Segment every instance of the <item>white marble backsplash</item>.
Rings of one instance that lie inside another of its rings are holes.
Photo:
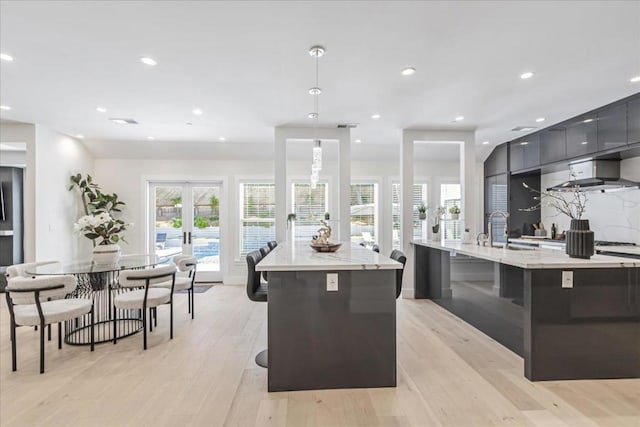
[[[640,189],[630,189],[628,190],[611,192],[607,193],[595,192],[588,193],[588,201],[586,210],[583,219],[589,219],[591,228],[594,232],[596,240],[601,240],[625,242],[632,242],[640,245]],[[552,223],[556,223],[560,231],[568,229],[570,221],[565,215],[559,214],[551,207],[543,205],[541,213],[541,219],[547,229],[551,228]],[[640,182],[640,157],[635,157],[630,159],[622,160],[621,167],[621,176],[626,179]],[[541,187],[545,189],[566,181],[570,178],[568,170],[541,175]]]

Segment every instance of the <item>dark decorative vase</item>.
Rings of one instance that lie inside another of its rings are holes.
[[[594,235],[593,231],[589,231],[589,220],[579,220],[571,219],[570,229],[566,233],[566,252],[570,257],[574,258],[589,259],[595,253]]]

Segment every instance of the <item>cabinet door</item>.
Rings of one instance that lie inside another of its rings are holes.
[[[524,167],[527,169],[538,167],[540,164],[540,139],[539,134],[534,134],[523,138],[526,143],[524,146]]]
[[[627,106],[628,132],[628,143],[631,144],[640,142],[640,97],[638,97],[630,101]]]
[[[564,127],[553,127],[540,132],[540,160],[541,164],[545,164],[560,161],[566,159],[566,131]]]
[[[567,158],[572,158],[596,152],[598,147],[597,140],[597,118],[595,114],[581,116],[567,123],[567,140],[566,144],[567,154]]]
[[[598,151],[602,151],[626,145],[627,143],[627,104],[616,105],[600,110],[597,114],[597,129]]]
[[[509,144],[509,167],[510,171],[518,171],[525,168],[525,145],[523,145],[524,140],[520,139],[519,140],[513,141]]]

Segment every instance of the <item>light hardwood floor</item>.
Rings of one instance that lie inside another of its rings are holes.
[[[177,295],[174,341],[168,339],[168,314],[166,306],[159,310],[159,327],[151,334],[148,351],[143,351],[140,334],[119,341],[117,345],[101,343],[92,354],[88,348],[67,346],[57,351],[55,335],[46,345],[46,374],[38,375],[38,334],[29,328],[18,328],[18,372],[11,373],[8,313],[3,296],[0,308],[0,426],[223,426],[474,426],[507,425],[640,427],[640,380],[565,381],[532,383],[524,378],[522,359],[438,306],[426,300],[398,300],[398,388],[333,390],[274,393],[266,393],[267,371],[254,365],[253,356],[266,347],[266,304],[249,302],[241,286],[216,286],[208,292],[196,295],[196,319],[192,321],[186,314],[186,295]]]

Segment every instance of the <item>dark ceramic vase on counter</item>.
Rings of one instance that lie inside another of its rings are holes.
[[[566,252],[570,257],[575,258],[589,259],[595,252],[594,245],[594,232],[589,229],[589,220],[579,220],[571,219],[570,229],[566,233]]]

